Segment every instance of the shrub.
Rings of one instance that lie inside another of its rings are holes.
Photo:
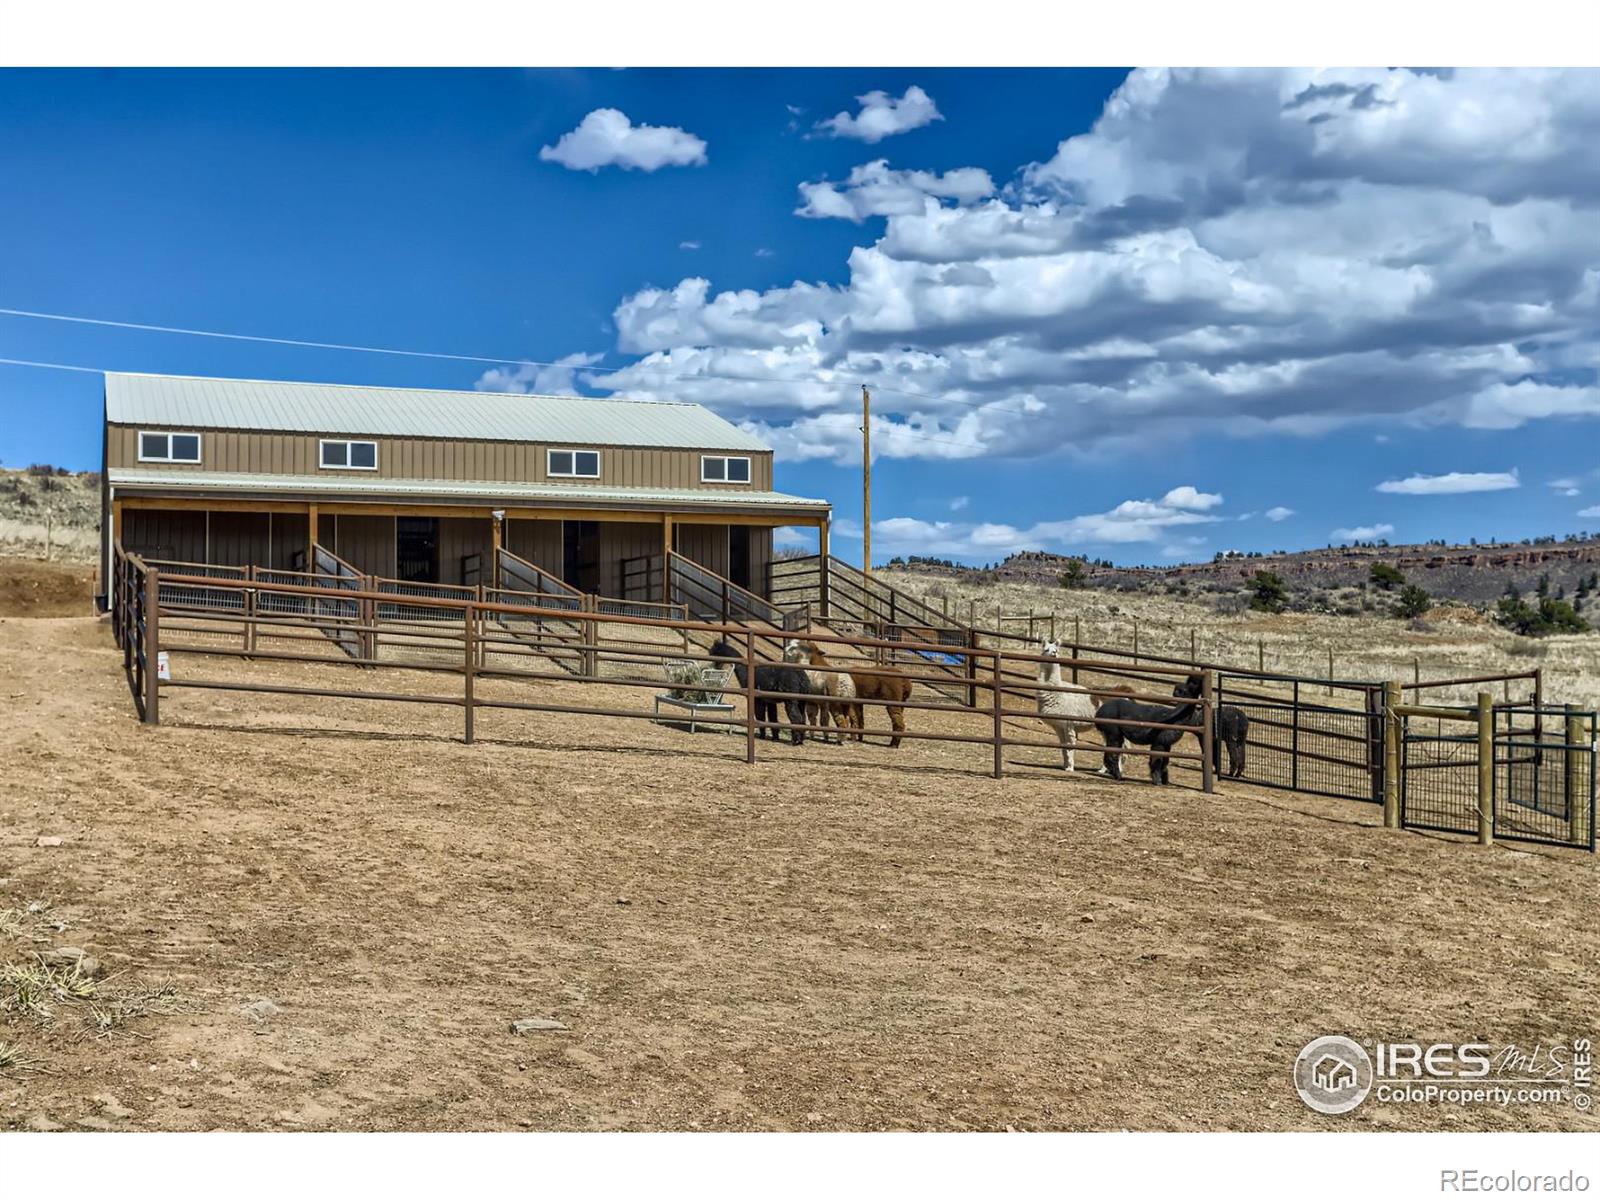
[[[1428,592],[1417,584],[1405,584],[1399,594],[1396,612],[1401,619],[1419,618],[1432,607],[1432,600]]]
[[[1392,565],[1383,563],[1374,563],[1370,569],[1370,579],[1373,584],[1386,591],[1392,590],[1406,585],[1406,578],[1402,572]]]
[[[1083,586],[1086,574],[1083,560],[1074,558],[1068,560],[1066,567],[1058,577],[1059,587],[1070,589]]]
[[[1540,637],[1560,633],[1580,633],[1589,629],[1589,623],[1578,614],[1568,602],[1546,596],[1541,598],[1536,606],[1519,599],[1503,598],[1498,602],[1495,614],[1497,622],[1516,633],[1528,637]]]
[[[1249,606],[1252,610],[1276,613],[1284,611],[1289,599],[1289,592],[1281,578],[1275,572],[1259,570],[1249,580]]]

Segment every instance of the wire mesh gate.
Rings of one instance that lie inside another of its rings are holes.
[[[1493,768],[1490,790],[1493,838],[1595,850],[1596,764],[1596,714],[1575,712],[1565,707],[1496,706],[1491,715]],[[1405,828],[1471,835],[1479,831],[1480,738],[1473,727],[1406,715],[1401,722],[1400,819]]]
[[[1379,803],[1383,793],[1383,697],[1381,684],[1306,679],[1301,677],[1218,672],[1215,696],[1219,715],[1225,707],[1237,709],[1249,720],[1243,770],[1235,777],[1260,786]],[[1220,774],[1230,769],[1223,759],[1222,737],[1213,740]]]

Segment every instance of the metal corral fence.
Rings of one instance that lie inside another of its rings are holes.
[[[584,673],[551,668],[544,650],[505,630],[505,619],[569,620],[569,610],[445,596],[420,596],[406,603],[433,615],[406,630],[401,641],[373,615],[389,592],[247,577],[170,574],[117,546],[115,555],[119,599],[140,598],[119,606],[118,638],[126,647],[143,721],[158,724],[163,691],[200,689],[451,706],[463,709],[464,740],[473,741],[478,711],[500,709],[660,721],[652,710],[561,703],[537,698],[545,689],[531,689],[526,699],[480,692],[484,680],[593,684],[661,691],[665,680],[599,675],[593,667],[604,659],[642,660],[638,650],[605,642],[579,642]],[[681,642],[693,636],[725,641],[736,648],[744,715],[695,716],[695,725],[743,731],[746,761],[754,761],[761,737],[839,735],[825,696],[762,687],[762,670],[773,669],[757,652],[757,642],[770,634],[748,626],[663,616],[617,614],[607,621],[641,630],[667,630]],[[1038,717],[1035,707],[1010,707],[1006,675],[1040,667],[1037,655],[987,648],[971,650],[984,703],[977,708],[961,702],[856,697],[861,708],[949,714],[943,728],[897,728],[897,738],[986,746],[995,778],[1003,776],[1007,748],[1031,748],[1061,753],[1059,741],[1008,733],[1008,720]],[[458,687],[425,693],[323,687],[192,677],[186,671],[161,680],[147,666],[163,654],[329,664],[423,672],[460,681]],[[1210,676],[1202,677],[1200,695],[1180,705],[1172,697],[1173,683],[1191,675],[1185,668],[1146,667],[1159,686],[1129,696],[1160,706],[1163,715],[1188,706],[1195,718],[1185,722],[1127,719],[1106,722],[1130,737],[1149,730],[1175,730],[1196,736],[1197,750],[1155,750],[1129,743],[1116,753],[1189,765],[1204,791],[1213,790],[1210,745],[1213,709]],[[807,640],[838,652],[872,655],[898,649],[939,651],[938,645],[861,639],[813,630]],[[813,671],[862,677],[896,672],[895,668],[871,663],[847,666],[807,666]],[[1117,664],[1061,659],[1062,671],[1119,670]],[[193,588],[243,597],[195,608]],[[383,649],[398,644],[421,653],[403,662],[383,657]],[[357,658],[316,649],[333,641],[342,651],[351,637],[362,650]],[[706,653],[676,654],[680,660],[727,665]],[[1065,684],[1036,684],[1036,691],[1079,691]],[[658,642],[653,662],[663,665]]]
[[[1494,704],[1491,693],[1481,693],[1475,707],[1395,705],[1388,755],[1399,763],[1393,800],[1401,827],[1471,835],[1485,845],[1499,839],[1595,850],[1596,714],[1566,708]]]

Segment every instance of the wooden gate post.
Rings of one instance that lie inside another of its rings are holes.
[[[470,604],[464,611],[463,641],[464,647],[464,742],[470,745],[474,740],[474,682],[476,666],[475,623],[475,609]]]
[[[245,617],[244,648],[247,655],[252,654],[256,648],[257,640],[258,599],[256,585],[256,566],[252,564],[246,567],[246,579],[250,586],[244,591]]]
[[[1383,815],[1385,828],[1399,828],[1401,824],[1400,798],[1401,780],[1401,719],[1397,711],[1401,703],[1402,691],[1399,681],[1390,681],[1384,684],[1383,720],[1384,724],[1384,772]]]
[[[143,653],[144,651],[144,702],[143,723],[154,725],[159,723],[159,572],[157,568],[148,567],[145,576]]]
[[[745,661],[746,739],[746,762],[752,764],[756,761],[755,688],[756,659],[754,652],[755,633],[751,631],[746,633],[745,644]]]
[[[1202,761],[1201,768],[1203,793],[1210,794],[1214,792],[1214,739],[1216,723],[1215,716],[1215,695],[1212,672],[1206,671],[1202,673],[1202,690],[1201,727],[1198,740],[1200,744]]]
[[[1492,845],[1494,840],[1494,758],[1493,735],[1493,697],[1491,692],[1478,692],[1477,702],[1478,781],[1477,785],[1478,805],[1478,841],[1480,845]]]
[[[1003,773],[1003,729],[1002,652],[998,646],[993,649],[992,708],[993,720],[993,778],[1000,779]]]
[[[1571,713],[1569,706],[1565,724],[1566,793],[1569,807],[1570,829],[1573,845],[1592,848],[1593,831],[1592,827],[1591,792],[1585,785],[1594,769],[1595,755],[1594,735],[1583,715]]]

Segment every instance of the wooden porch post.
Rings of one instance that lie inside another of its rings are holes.
[[[670,603],[670,559],[673,543],[673,528],[672,515],[668,512],[662,512],[662,568],[660,600],[664,603]]]
[[[826,516],[819,519],[819,600],[821,611],[821,619],[826,623],[830,618],[829,562],[830,558],[830,520]]]
[[[308,517],[308,538],[306,548],[306,571],[315,572],[315,549],[318,539],[318,506],[314,502],[307,505]]]
[[[492,560],[488,578],[491,588],[500,589],[500,561],[502,546],[504,517],[502,513],[497,514],[491,513],[492,531]],[[480,571],[480,584],[482,580],[482,575]]]

